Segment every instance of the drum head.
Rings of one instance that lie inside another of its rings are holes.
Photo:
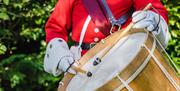
[[[103,50],[100,52],[86,63],[82,68],[84,70],[92,72],[92,76],[91,77],[87,77],[86,75],[79,73],[71,80],[67,87],[67,91],[93,91],[98,88],[100,87],[112,79],[116,74],[120,72],[128,66],[131,62],[136,56],[140,50],[141,48],[141,46],[146,40],[147,33],[135,33],[133,34],[132,34],[122,38],[110,51],[102,60],[102,62],[95,66],[93,66],[93,63],[96,58],[103,52]]]

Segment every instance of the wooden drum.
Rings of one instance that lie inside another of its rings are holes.
[[[121,31],[116,32],[99,42],[96,46],[91,49],[81,58],[80,63],[80,68],[84,70],[92,73],[92,77],[88,77],[86,74],[78,73],[74,76],[66,75],[63,80],[64,85],[61,85],[58,90],[61,91],[117,91],[180,91],[180,79],[175,73],[175,72],[169,64],[169,62],[165,59],[160,51],[157,47],[157,43],[154,37],[143,29],[132,29],[127,33],[119,39],[116,43],[116,37],[118,37]]]

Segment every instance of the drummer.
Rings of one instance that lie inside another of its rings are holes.
[[[56,76],[60,75],[63,72],[69,72],[73,74],[77,74],[74,70],[70,68],[71,65],[75,65],[73,61],[78,61],[81,57],[84,54],[98,42],[102,39],[108,36],[110,31],[106,32],[113,26],[112,22],[108,20],[107,14],[105,10],[102,6],[103,4],[97,0],[58,0],[54,10],[47,22],[45,26],[46,37],[46,41],[48,44],[46,51],[46,54],[44,60],[44,67],[45,71]],[[169,39],[169,35],[167,23],[168,23],[167,10],[163,6],[159,0],[107,0],[107,5],[115,18],[116,19],[120,19],[121,25],[121,29],[125,28],[131,21],[135,23],[134,28],[144,28],[151,32],[155,34],[162,44],[163,46],[167,45]],[[153,9],[146,11],[141,11],[148,3],[152,3]],[[70,49],[67,43],[69,38],[68,36],[71,36],[71,38],[75,43]],[[104,22],[96,22],[101,19]],[[91,4],[91,8],[87,6]],[[89,1],[90,3],[86,3]]]

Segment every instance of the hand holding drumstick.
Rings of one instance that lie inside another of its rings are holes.
[[[72,66],[71,69],[75,70],[75,71],[80,73],[87,74],[88,77],[92,76],[92,73],[90,72],[88,72],[78,67],[74,66]],[[134,22],[131,22],[125,29],[121,34],[119,37],[119,38],[124,35],[134,26]],[[145,11],[151,8],[152,6],[152,4],[150,3],[142,10]],[[106,54],[105,52],[102,57],[106,55],[108,52],[107,50]],[[113,46],[112,44],[112,46],[111,49]]]

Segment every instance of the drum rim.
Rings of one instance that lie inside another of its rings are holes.
[[[124,37],[131,34],[136,33],[147,33],[149,32],[145,29],[142,29],[132,28],[130,31],[123,36],[121,37]],[[83,60],[79,60],[79,67],[81,68],[92,58],[86,59],[88,58],[84,56],[88,56],[86,54],[84,55],[83,55],[81,59],[85,59]],[[102,40],[105,40],[114,35],[118,33],[118,32],[122,33],[120,32],[123,32],[123,30],[120,30],[120,31],[114,33],[109,36],[108,36]],[[95,46],[88,51],[87,52],[87,53],[91,50],[95,49],[95,48],[97,45],[101,45],[103,43],[99,42],[96,44],[96,46]],[[148,37],[147,37],[145,41],[146,41]],[[95,56],[94,54],[93,57]]]
[[[147,33],[145,29],[131,29],[130,31],[123,36],[121,37],[124,37],[131,34],[136,33]],[[82,68],[82,66],[86,64],[88,60],[86,57],[85,57],[83,61],[85,61],[81,63],[82,60],[79,61],[80,65],[78,66]],[[112,36],[116,34],[117,32],[116,32],[112,34],[104,39],[104,40],[107,39]],[[62,82],[66,83],[70,83],[71,80],[66,80],[66,79]],[[67,79],[72,77],[66,77],[66,76],[65,74],[65,78],[67,78]],[[73,77],[75,75],[69,75]],[[92,50],[95,46],[91,49],[89,50]],[[86,53],[83,57],[82,55],[82,58],[86,55]],[[118,32],[122,32],[123,31],[118,31]],[[101,43],[97,43],[97,45],[99,44]],[[64,89],[66,88],[65,86]],[[89,59],[90,59],[90,58],[89,57]]]

